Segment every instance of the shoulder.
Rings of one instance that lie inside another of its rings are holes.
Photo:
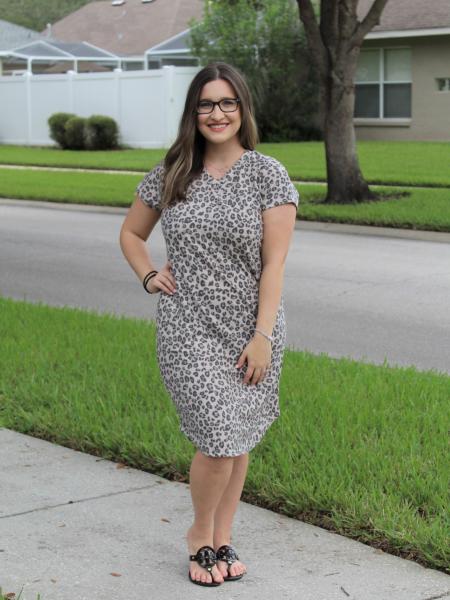
[[[263,177],[281,173],[286,172],[286,169],[282,163],[278,160],[272,156],[266,155],[254,150],[253,153],[253,160],[255,165],[260,173]]]
[[[163,178],[164,172],[164,159],[148,171],[138,185],[137,188],[138,193],[144,193],[149,191],[160,187]]]
[[[287,170],[281,162],[273,157],[261,153],[255,150],[252,156],[254,168],[255,168],[257,172],[258,182],[263,183],[270,184],[271,181],[279,181],[280,178],[285,179],[289,177]]]
[[[259,151],[254,150],[253,153],[254,159],[259,165],[264,166],[283,166],[282,163],[273,157],[259,152]]]
[[[155,208],[159,208],[159,201],[161,196],[164,171],[164,160],[162,160],[147,173],[136,187],[136,192],[145,204]]]
[[[288,172],[284,165],[278,160],[270,156],[254,151],[253,156],[255,167],[257,174],[258,189],[260,194],[262,210],[288,203],[292,203],[298,206],[299,200],[299,194],[297,189],[291,180]]]
[[[164,160],[161,160],[160,162],[156,164],[153,168],[151,168],[149,172],[145,175],[144,180],[150,180],[161,179],[164,174],[165,169],[164,166]]]

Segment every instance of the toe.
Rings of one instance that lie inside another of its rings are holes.
[[[238,561],[234,563],[233,564],[230,568],[230,574],[234,575],[233,576],[237,575],[241,575],[245,570],[245,566],[240,562]]]
[[[224,578],[222,573],[219,569],[217,565],[214,567],[213,567],[212,571],[214,575],[214,580],[217,582],[223,582]]]
[[[218,570],[219,570],[222,576],[222,577],[226,577],[228,574],[227,563],[221,560],[220,559],[217,563]]]

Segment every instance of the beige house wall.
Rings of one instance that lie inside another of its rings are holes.
[[[450,77],[450,35],[448,36],[435,36],[389,40],[367,40],[362,48],[399,47],[411,47],[412,87],[412,94],[411,119],[407,122],[402,123],[393,119],[388,120],[380,119],[354,119],[356,136],[357,140],[399,140],[450,141],[450,92],[438,91],[436,81],[437,77]]]

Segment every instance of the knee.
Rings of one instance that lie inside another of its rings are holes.
[[[226,456],[222,457],[218,457],[212,456],[202,453],[198,451],[202,458],[208,465],[211,469],[219,471],[229,468],[229,464],[233,464],[235,457],[228,457]]]

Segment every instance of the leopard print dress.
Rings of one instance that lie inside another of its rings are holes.
[[[188,187],[185,199],[160,211],[161,177],[164,168],[162,161],[148,173],[136,188],[139,198],[148,206],[161,212],[161,226],[166,244],[167,255],[176,283],[174,295],[159,292],[156,315],[157,341],[157,359],[162,379],[180,417],[180,429],[201,452],[212,457],[237,456],[250,451],[261,439],[271,424],[279,415],[279,385],[286,334],[283,295],[280,302],[274,325],[271,361],[263,381],[255,385],[243,382],[247,362],[239,369],[235,366],[241,353],[254,334],[258,308],[259,281],[262,267],[261,246],[263,235],[262,211],[288,202],[298,206],[299,195],[284,166],[278,161],[255,150],[246,150],[221,179],[215,179],[205,169]]]

